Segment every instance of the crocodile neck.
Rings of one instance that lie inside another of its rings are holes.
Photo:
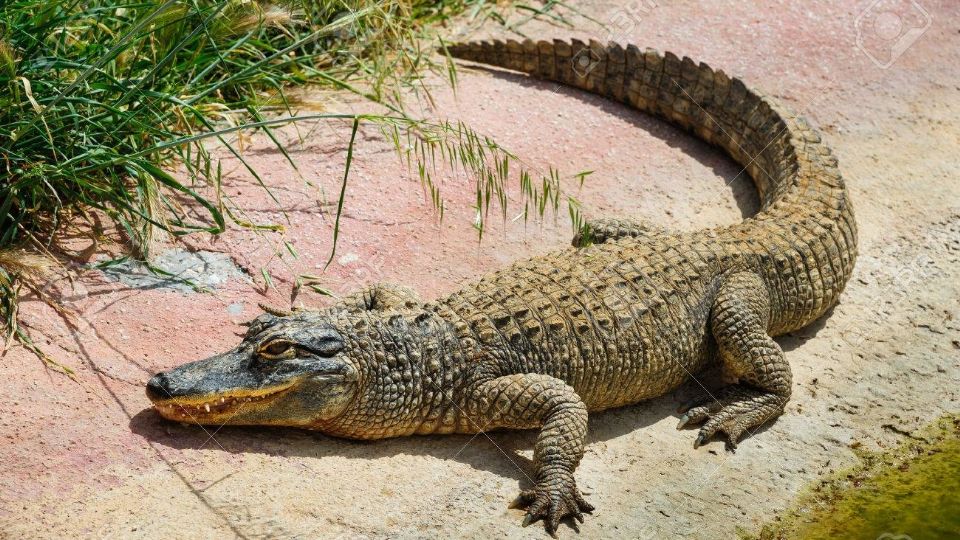
[[[770,97],[748,87],[741,80],[686,57],[614,44],[531,40],[462,43],[447,47],[452,56],[521,72],[602,95],[672,123],[721,149],[744,168],[755,184],[761,200],[760,212],[738,224],[694,233],[690,239],[713,251],[724,263],[724,270],[736,271],[745,266],[758,272],[771,291],[771,314],[768,330],[774,335],[800,328],[816,319],[834,304],[851,274],[857,251],[857,237],[852,206],[835,159],[810,124]]]
[[[362,389],[354,403],[344,414],[328,421],[318,422],[310,427],[331,435],[356,439],[374,439],[421,434],[465,432],[472,430],[470,422],[464,413],[464,387],[471,387],[482,374],[473,368],[478,364],[467,361],[470,354],[477,352],[476,344],[462,341],[455,327],[439,312],[433,303],[418,307],[386,312],[376,310],[339,313],[335,310],[328,311],[329,316],[337,317],[345,327],[374,329],[375,340],[358,340],[358,351],[355,356],[357,372],[362,376],[358,386]]]

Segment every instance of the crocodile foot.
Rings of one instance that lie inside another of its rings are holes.
[[[695,448],[701,446],[718,432],[723,432],[727,438],[726,447],[730,450],[734,450],[743,433],[781,414],[787,398],[775,393],[760,390],[738,384],[724,388],[713,396],[706,396],[695,399],[682,406],[678,412],[682,413],[677,429],[704,422],[694,443]]]
[[[570,515],[582,524],[584,520],[583,513],[591,513],[595,508],[585,500],[577,488],[574,480],[571,475],[564,475],[563,479],[542,481],[535,488],[522,491],[511,507],[520,508],[526,507],[527,513],[522,524],[525,527],[543,518],[548,533],[554,535],[561,520]]]

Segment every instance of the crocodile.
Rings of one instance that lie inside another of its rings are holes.
[[[837,301],[853,269],[858,247],[853,208],[835,159],[815,129],[776,100],[707,65],[671,53],[611,43],[525,40],[470,42],[445,47],[455,58],[521,72],[604,96],[674,124],[723,150],[747,171],[759,192],[761,210],[740,223],[692,232],[671,232],[629,217],[589,220],[568,248],[513,264],[434,301],[423,301],[403,287],[379,283],[348,296],[329,308],[288,314],[264,313],[251,322],[240,344],[228,352],[157,374],[147,383],[147,394],[162,417],[182,422],[295,426],[345,438],[374,439],[421,434],[478,433],[496,429],[539,429],[533,456],[534,478],[513,503],[526,510],[523,525],[542,519],[552,535],[562,519],[582,520],[594,508],[577,488],[574,473],[584,453],[589,413],[632,404],[671,392],[709,366],[718,366],[734,381],[681,407],[679,426],[700,425],[694,447],[722,434],[731,448],[761,425],[781,414],[791,394],[791,369],[774,337],[800,328],[819,318]]]

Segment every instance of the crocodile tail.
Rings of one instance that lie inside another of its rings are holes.
[[[852,206],[835,158],[811,125],[772,98],[748,87],[742,80],[687,57],[612,43],[572,41],[485,41],[451,44],[446,48],[453,57],[514,70],[602,95],[663,119],[724,150],[748,172],[759,192],[762,210],[740,224],[726,228],[730,251],[749,251],[771,259],[764,267],[776,269],[777,265],[805,265],[810,291],[794,291],[805,305],[796,310],[783,310],[798,315],[782,322],[780,330],[801,326],[818,316],[833,304],[851,274],[857,251],[857,236]],[[760,237],[774,245],[756,246]]]

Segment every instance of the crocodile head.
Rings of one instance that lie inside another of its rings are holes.
[[[265,314],[252,321],[241,343],[232,350],[204,360],[192,362],[154,376],[147,384],[147,395],[162,416],[171,420],[202,424],[277,425],[315,428],[343,413],[358,394],[359,369],[349,341],[334,317],[325,317],[318,314],[282,317]]]

